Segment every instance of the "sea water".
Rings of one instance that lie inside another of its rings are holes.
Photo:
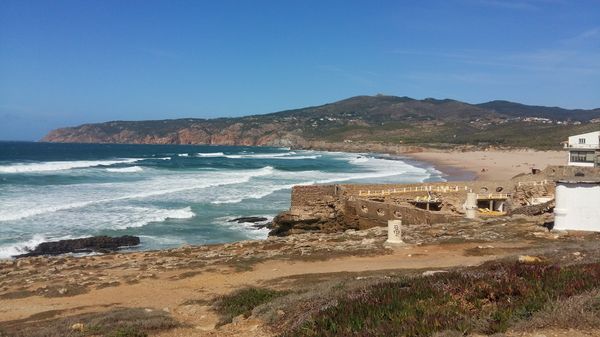
[[[229,222],[234,218],[245,216],[258,216],[272,219],[277,213],[289,208],[291,186],[302,184],[324,184],[337,182],[406,183],[443,180],[440,172],[431,167],[384,155],[292,150],[283,148],[224,146],[79,144],[68,144],[21,142],[0,142],[0,258],[6,258],[26,251],[45,241],[104,235],[114,236],[135,235],[141,237],[141,246],[135,249],[155,249],[175,247],[187,244],[204,244],[266,238],[268,229],[258,229],[251,223]]]

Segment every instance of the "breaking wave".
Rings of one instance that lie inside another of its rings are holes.
[[[39,163],[19,163],[0,166],[0,173],[32,173],[41,172],[56,171],[103,166],[107,166],[116,164],[131,163],[141,160],[142,159],[137,159],[129,158],[131,159],[111,160],[85,161],[55,161]]]
[[[111,193],[113,185],[104,187],[109,187],[105,196],[100,198],[95,198],[95,194],[90,195],[90,200],[67,203],[49,199],[44,199],[40,204],[47,204],[53,202],[59,202],[59,204],[48,206],[41,206],[23,207],[23,203],[16,203],[13,208],[7,205],[0,210],[0,222],[7,221],[17,220],[43,214],[85,207],[93,205],[125,200],[132,199],[141,199],[175,193],[212,187],[248,182],[251,178],[269,175],[275,171],[273,167],[268,166],[260,169],[242,171],[238,172],[230,171],[231,172],[222,171],[220,175],[212,174],[214,177],[201,176],[184,179],[176,176],[168,180],[163,180],[159,177],[151,184],[146,182],[132,186],[125,186],[125,194],[120,196],[108,196],[116,192]],[[135,187],[140,191],[136,193],[126,193]],[[166,188],[172,183],[179,183],[179,186]],[[149,184],[152,188],[145,190]]]
[[[114,168],[106,168],[106,171],[111,172],[129,173],[142,172],[143,170],[143,168],[138,166],[131,166],[133,167]]]

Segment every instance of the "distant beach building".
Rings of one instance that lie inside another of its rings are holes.
[[[565,144],[565,149],[569,150],[568,165],[571,166],[600,167],[600,131],[587,133],[578,135],[570,136]]]

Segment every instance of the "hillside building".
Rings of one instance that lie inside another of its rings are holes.
[[[600,167],[600,131],[587,133],[578,135],[570,136],[564,146],[569,151],[568,162],[568,166],[598,167]]]

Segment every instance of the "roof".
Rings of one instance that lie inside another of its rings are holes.
[[[576,137],[583,137],[592,136],[596,136],[600,137],[600,129],[599,131],[595,131],[582,134],[575,135],[569,136],[569,138]]]

